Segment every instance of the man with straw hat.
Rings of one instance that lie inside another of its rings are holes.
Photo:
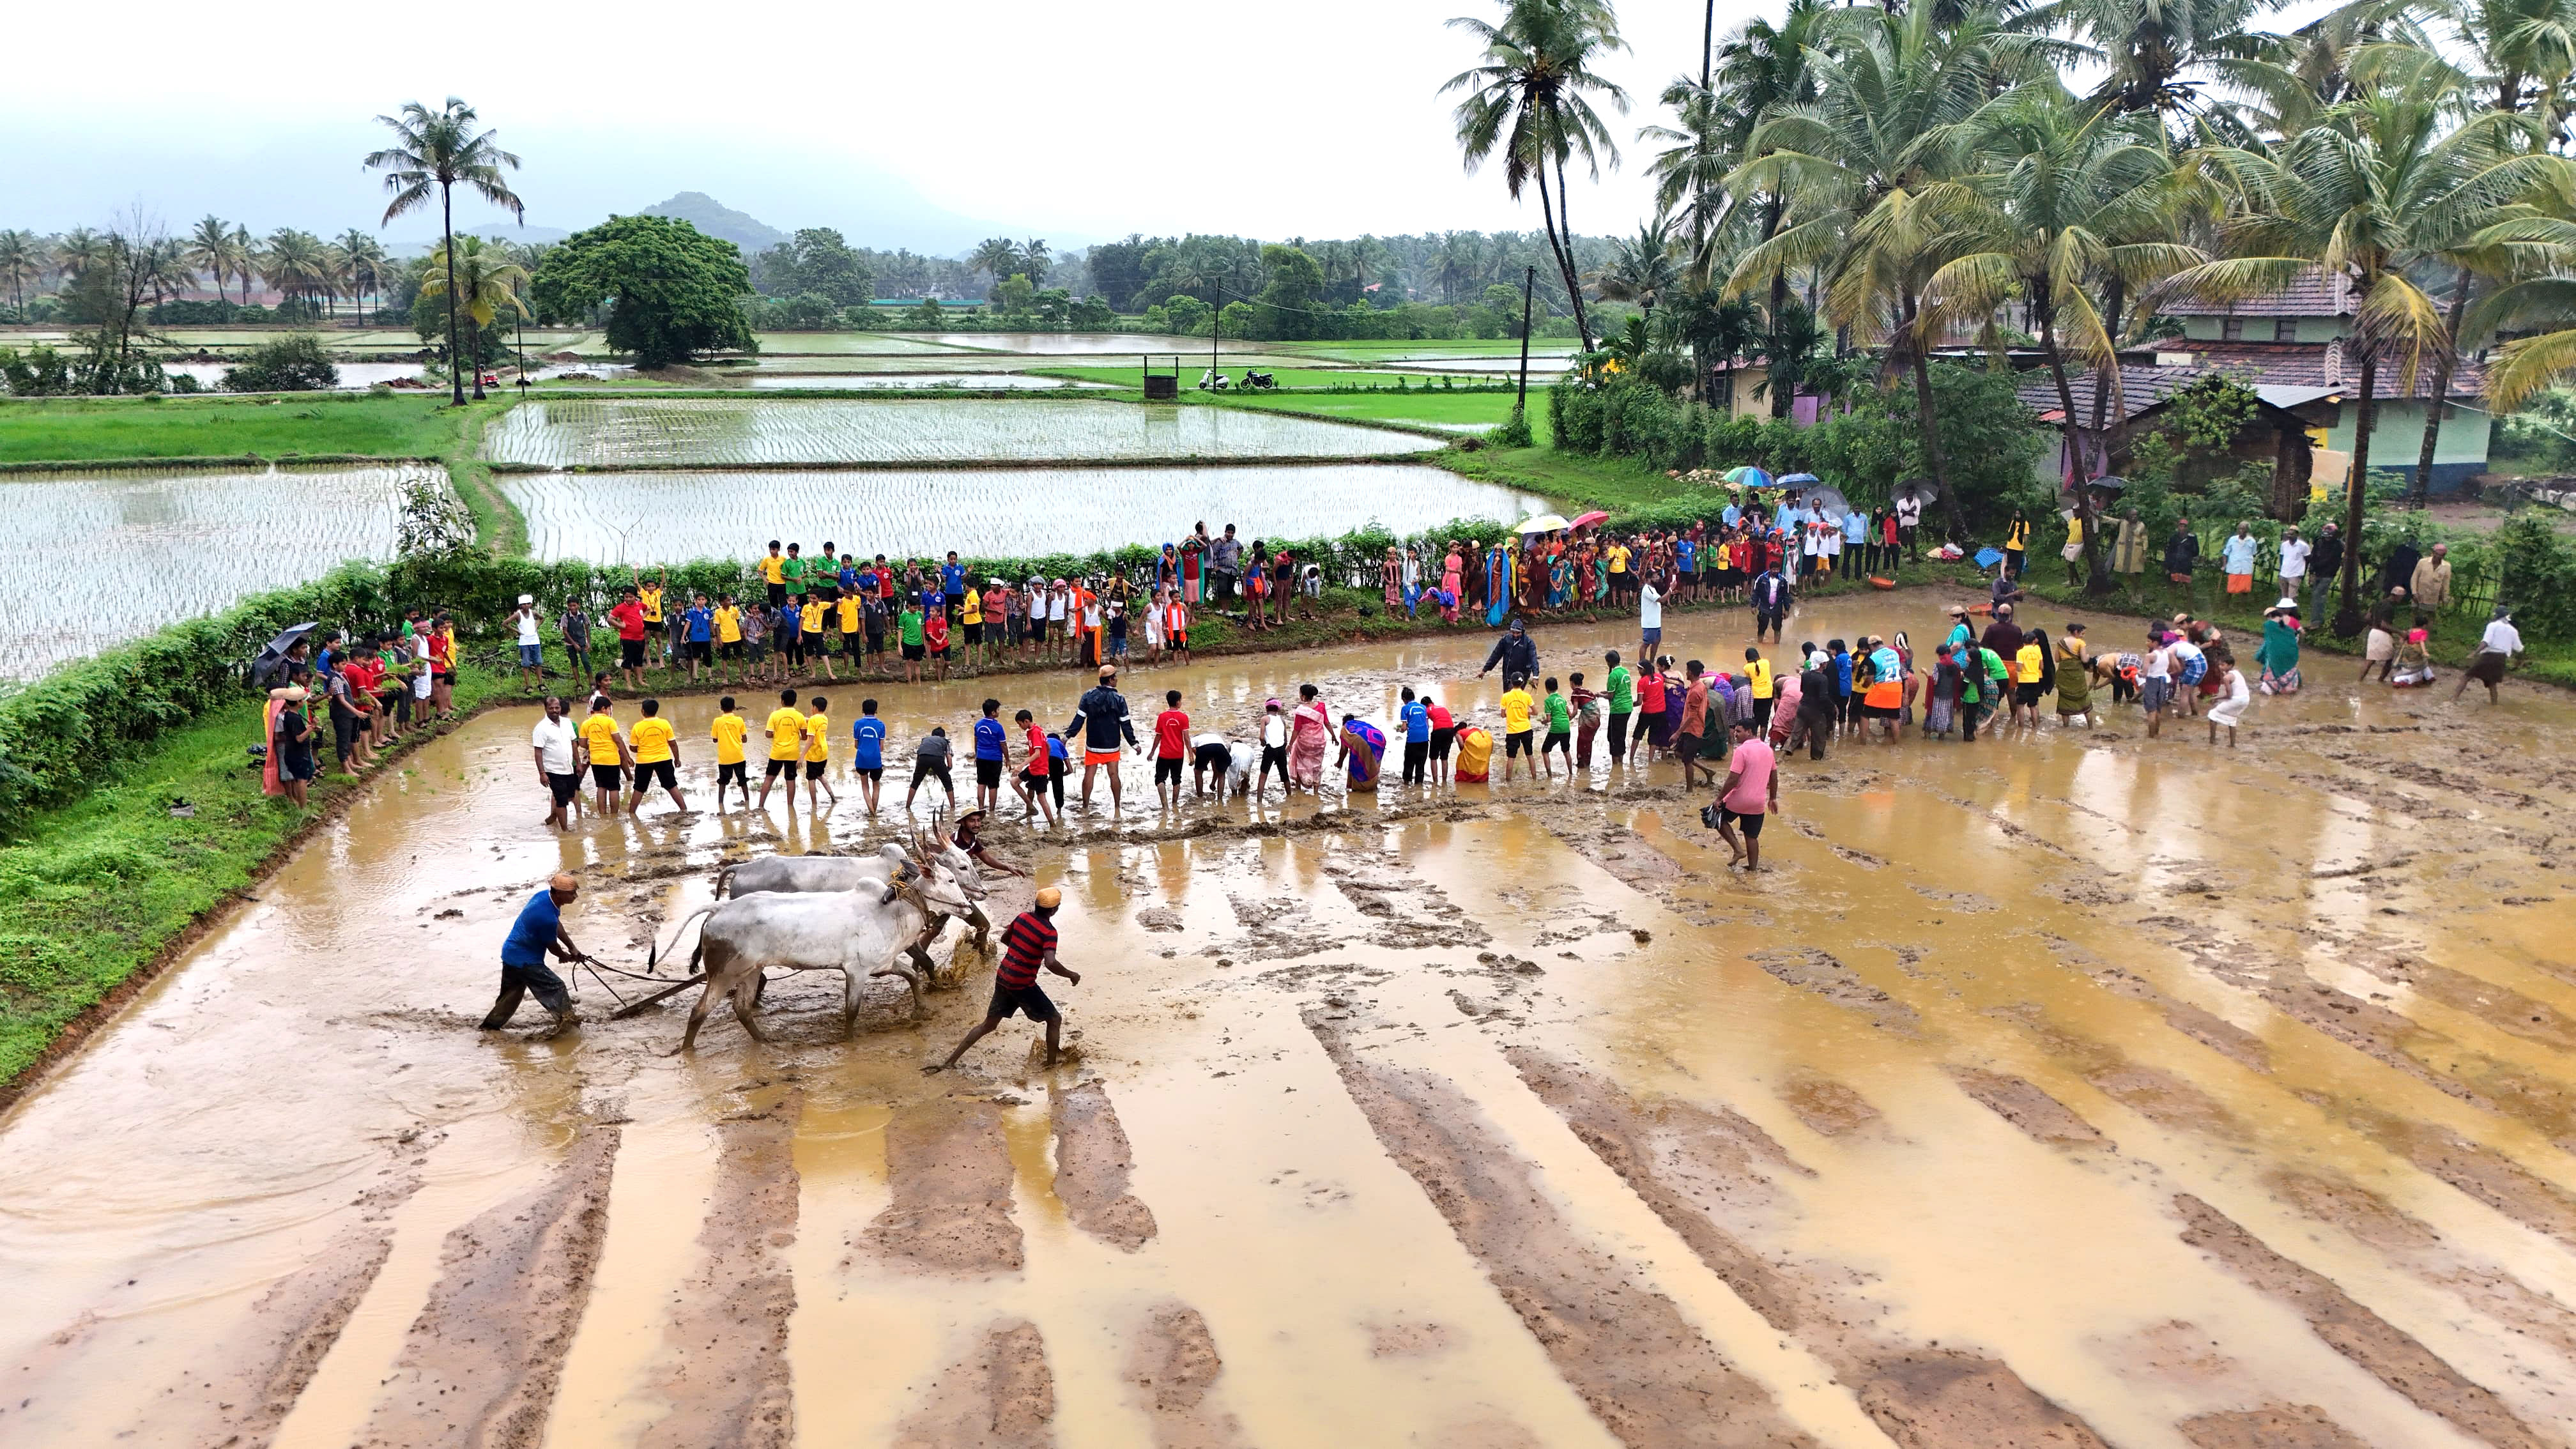
[[[1060,1053],[1061,1013],[1037,983],[1040,970],[1050,971],[1079,986],[1080,974],[1064,966],[1057,957],[1058,933],[1052,922],[1062,902],[1059,888],[1047,887],[1036,892],[1033,909],[1016,917],[1004,931],[1002,958],[997,968],[995,985],[985,1018],[971,1029],[943,1061],[923,1067],[924,1074],[934,1074],[955,1065],[965,1052],[1015,1013],[1025,1013],[1031,1021],[1045,1023],[1046,1053],[1044,1067],[1055,1067]]]

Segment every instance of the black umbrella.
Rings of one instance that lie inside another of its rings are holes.
[[[1935,501],[1939,496],[1941,488],[1929,477],[1918,477],[1906,480],[1899,484],[1897,490],[1899,495],[1910,492],[1923,501]]]
[[[2115,475],[2108,475],[2092,479],[2087,482],[2086,486],[2107,491],[2116,492],[2124,490],[2126,486],[2125,480]]]
[[[252,662],[250,669],[251,680],[255,688],[273,688],[282,674],[287,651],[318,627],[318,622],[307,622],[291,626],[277,635]]]

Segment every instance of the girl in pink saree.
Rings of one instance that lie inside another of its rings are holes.
[[[1291,787],[1319,791],[1327,748],[1333,734],[1328,708],[1313,685],[1307,684],[1299,687],[1300,703],[1292,715],[1288,770]]]

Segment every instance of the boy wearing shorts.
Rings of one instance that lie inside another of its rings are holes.
[[[1571,705],[1562,692],[1557,678],[1549,677],[1544,680],[1545,695],[1542,706],[1547,727],[1540,749],[1540,763],[1548,778],[1553,779],[1552,763],[1546,756],[1552,752],[1564,755],[1568,761],[1570,779],[1573,772],[1571,749],[1573,719]]]
[[[648,698],[639,705],[643,716],[630,733],[635,772],[634,785],[629,798],[628,814],[634,816],[650,789],[657,783],[670,795],[676,808],[685,812],[688,807],[676,777],[676,732],[669,722],[659,717],[658,700]]]
[[[1500,706],[1504,716],[1506,749],[1505,783],[1514,778],[1516,758],[1531,756],[1534,765],[1538,764],[1532,736],[1536,705],[1523,682],[1515,677],[1501,697]]]
[[[851,772],[859,782],[864,805],[870,815],[877,813],[883,768],[882,752],[886,731],[883,721],[877,717],[878,703],[874,698],[862,700],[860,717],[853,722],[853,748]]]
[[[1177,808],[1184,764],[1189,757],[1189,716],[1179,708],[1184,696],[1175,688],[1165,693],[1166,709],[1159,714],[1154,725],[1155,747],[1154,782],[1159,801],[1167,808]]]
[[[728,783],[739,785],[746,809],[750,806],[745,745],[748,731],[747,723],[737,711],[736,699],[728,694],[719,700],[719,714],[710,726],[719,770],[717,802],[720,811]]]
[[[770,714],[765,724],[769,748],[759,806],[764,809],[774,783],[782,773],[788,777],[787,802],[792,812],[796,773],[803,753],[804,737],[804,714],[796,708],[797,691],[791,688],[780,691],[780,706]]]

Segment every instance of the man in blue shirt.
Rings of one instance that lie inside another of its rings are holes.
[[[977,778],[977,808],[988,812],[996,807],[1007,755],[1005,726],[999,717],[1000,700],[989,698],[982,702],[982,715],[973,726],[973,741]]]
[[[482,1030],[500,1030],[509,1023],[525,993],[533,992],[541,1005],[554,1016],[554,1025],[537,1039],[551,1039],[576,1022],[567,986],[545,961],[548,953],[572,963],[592,960],[573,943],[561,924],[561,909],[576,900],[579,886],[573,875],[558,873],[523,905],[501,947],[501,987],[490,1014],[480,1023]]]
[[[1677,592],[1685,599],[1695,596],[1698,572],[1697,542],[1686,534],[1678,538],[1675,545],[1675,562],[1677,577]]]
[[[1401,690],[1399,717],[1404,740],[1402,784],[1428,783],[1427,767],[1432,729],[1427,705],[1417,697],[1414,689],[1408,686]]]
[[[886,733],[885,723],[877,716],[878,702],[870,697],[862,701],[859,715],[852,724],[853,748],[851,771],[859,782],[866,809],[871,816],[876,815],[882,774],[882,748]]]
[[[1127,703],[1115,686],[1116,668],[1103,664],[1098,671],[1098,684],[1081,697],[1076,714],[1061,733],[1069,737],[1079,731],[1084,738],[1082,803],[1088,814],[1095,775],[1105,765],[1108,770],[1108,785],[1114,816],[1120,808],[1121,741],[1143,754],[1144,748],[1133,730]]]

